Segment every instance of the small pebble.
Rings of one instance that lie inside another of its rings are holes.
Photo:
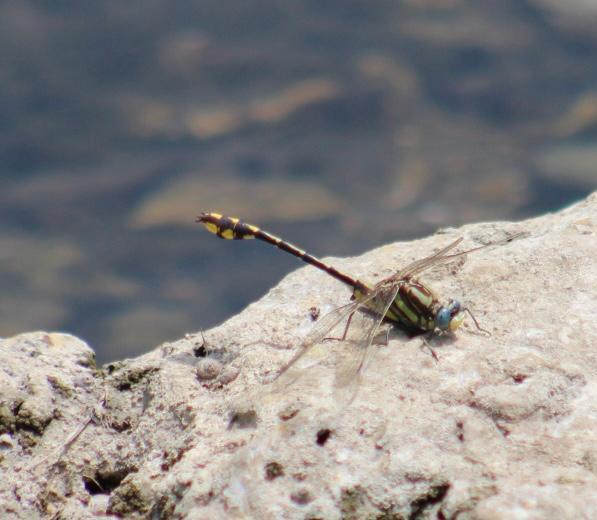
[[[199,361],[197,365],[196,370],[197,377],[201,380],[210,380],[214,379],[219,375],[223,368],[222,363],[214,359],[204,358]]]

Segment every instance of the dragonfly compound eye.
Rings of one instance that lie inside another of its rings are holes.
[[[439,329],[444,330],[448,329],[452,315],[450,308],[442,307],[438,312],[435,319],[436,325]]]

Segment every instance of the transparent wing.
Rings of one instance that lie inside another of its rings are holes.
[[[294,383],[300,378],[302,374],[300,370],[290,370],[296,368],[298,362],[309,354],[315,346],[321,343],[325,338],[331,336],[341,323],[347,322],[359,309],[363,307],[367,308],[371,301],[379,297],[380,289],[374,289],[371,293],[364,298],[357,301],[351,302],[330,312],[321,318],[316,326],[307,336],[301,345],[298,351],[292,358],[279,372],[275,380],[276,384],[279,388],[284,388]],[[345,357],[342,351],[341,358]],[[307,372],[308,368],[302,370]]]
[[[472,248],[467,250],[451,254],[447,254],[459,244],[463,241],[463,236],[457,239],[439,251],[431,255],[413,262],[384,281],[387,282],[390,280],[399,280],[422,272],[430,267],[450,262],[455,259],[488,247],[498,245],[502,245],[510,242],[525,234],[520,232],[501,240]]]
[[[298,351],[284,367],[279,372],[275,380],[278,385],[286,386],[291,384],[299,378],[300,374],[287,375],[289,371],[318,344],[322,342],[324,338],[330,334],[345,320],[356,311],[360,304],[360,302],[355,301],[337,308],[323,316],[314,328],[303,341]]]
[[[404,278],[412,276],[425,270],[433,266],[446,261],[450,261],[459,256],[461,256],[471,251],[448,255],[446,254],[460,244],[464,238],[461,237],[449,244],[438,252],[413,262],[397,272],[389,278],[382,282],[386,283],[391,280],[395,282]]]
[[[345,401],[347,405],[354,399],[364,371],[372,352],[371,345],[377,335],[383,320],[398,292],[399,285],[395,284],[388,287],[377,287],[367,304],[367,308],[363,312],[363,320],[368,323],[361,325],[359,335],[353,340],[348,340],[343,350],[340,362],[337,364],[334,383],[337,401]]]

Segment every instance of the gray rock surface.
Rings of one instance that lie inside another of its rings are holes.
[[[597,265],[597,193],[561,212],[518,223],[473,224],[414,242],[387,245],[357,258],[333,260],[337,266],[372,283],[463,235],[466,249],[523,231],[524,235],[505,245],[491,246],[421,275],[440,295],[455,296],[471,307],[482,326],[491,330],[491,337],[478,332],[469,320],[454,336],[430,339],[437,361],[419,339],[392,330],[388,343],[375,342],[361,378],[355,381],[349,398],[334,386],[334,371],[352,351],[349,342],[327,341],[312,351],[304,362],[272,385],[271,380],[327,311],[347,301],[351,292],[325,274],[306,266],[289,275],[266,296],[220,326],[159,347],[141,357],[95,368],[93,353],[81,340],[65,334],[37,332],[0,341],[0,518],[90,518],[107,515],[147,518],[522,518],[597,518]],[[231,251],[243,243],[229,243]]]

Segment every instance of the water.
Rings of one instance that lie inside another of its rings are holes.
[[[88,341],[103,361],[132,356],[225,319],[262,294],[287,271],[300,265],[255,243],[233,249],[202,232],[193,220],[201,210],[236,214],[320,255],[350,255],[387,242],[428,234],[439,228],[478,220],[518,219],[567,205],[597,188],[593,157],[597,157],[597,32],[597,14],[581,3],[569,2],[554,9],[554,2],[309,2],[273,4],[259,1],[190,3],[155,0],[138,4],[4,3],[0,8],[0,51],[3,64],[0,85],[0,310],[0,337],[37,329],[69,331]]]

